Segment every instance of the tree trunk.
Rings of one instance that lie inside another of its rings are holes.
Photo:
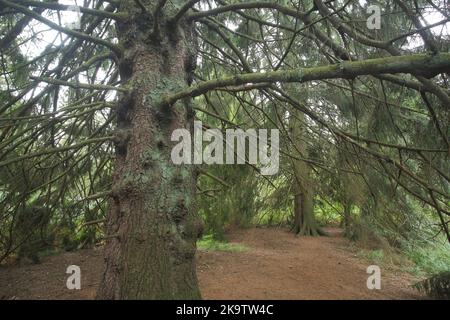
[[[322,231],[320,229],[317,225],[314,215],[313,197],[311,193],[307,191],[308,192],[303,193],[294,195],[294,221],[293,230],[295,234],[302,235],[308,235],[315,236],[322,235]]]
[[[311,175],[312,173],[311,167],[306,163],[299,160],[293,159],[294,185],[294,215],[293,232],[298,235],[316,236],[324,234],[317,224],[314,215],[314,187]],[[290,120],[291,136],[297,152],[300,152],[302,157],[308,157],[308,151],[305,141],[307,132],[304,124],[305,118],[303,114],[297,110],[293,110]]]
[[[350,237],[351,235],[352,228],[351,213],[352,205],[350,201],[344,201],[343,208],[343,217],[341,226],[344,228],[344,233],[345,235]]]
[[[116,161],[113,179],[112,198],[108,214],[105,253],[105,269],[97,295],[97,299],[200,299],[194,258],[197,240],[203,227],[195,211],[195,191],[197,171],[193,165],[174,165],[171,159],[171,133],[176,128],[188,128],[192,133],[194,115],[190,101],[186,100],[171,106],[162,104],[164,95],[190,85],[195,63],[194,49],[195,41],[192,25],[182,20],[177,26],[167,23],[167,18],[176,12],[177,1],[168,2],[158,16],[157,24],[153,19],[153,13],[158,1],[142,1],[150,13],[143,12],[134,1],[121,1],[121,11],[131,13],[131,19],[118,24],[119,44],[126,50],[120,61],[121,80],[132,91],[121,96],[117,114],[118,126],[116,144]]]

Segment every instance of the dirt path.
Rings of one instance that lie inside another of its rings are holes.
[[[243,252],[223,252],[199,251],[197,255],[197,271],[203,298],[208,299],[418,299],[422,298],[418,293],[409,287],[413,278],[403,273],[382,270],[382,290],[367,290],[366,285],[367,276],[366,271],[368,263],[357,258],[344,239],[334,230],[330,230],[331,237],[296,237],[282,229],[273,229],[253,228],[255,229],[233,231],[228,237],[230,242],[245,244],[249,249]],[[102,254],[100,249],[91,249],[44,258],[42,264],[30,266],[0,268],[0,299],[93,299],[99,282],[102,266]],[[71,264],[80,266],[82,271],[82,290],[67,290],[65,284],[67,277],[65,270]]]

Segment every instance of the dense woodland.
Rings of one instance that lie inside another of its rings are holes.
[[[195,268],[196,241],[201,238],[222,242],[228,229],[255,226],[283,226],[291,229],[293,236],[326,236],[323,226],[340,226],[348,238],[375,251],[408,257],[428,279],[419,286],[432,294],[449,297],[450,277],[450,135],[450,4],[448,0],[268,0],[264,1],[216,0],[78,0],[78,12],[69,6],[73,1],[0,0],[0,264],[29,260],[37,264],[43,255],[104,245],[105,267],[97,297],[101,299],[161,299],[200,298]],[[203,122],[203,129],[279,129],[279,173],[263,176],[260,164],[220,165],[176,165],[171,161],[172,131],[177,128],[193,129],[195,119]],[[380,27],[376,27],[376,13],[369,6],[380,8]]]

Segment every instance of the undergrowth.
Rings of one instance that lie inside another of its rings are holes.
[[[241,244],[227,243],[229,242],[215,240],[212,235],[207,235],[197,241],[197,248],[200,250],[217,251],[238,252],[242,252],[247,250],[248,248],[245,246]]]

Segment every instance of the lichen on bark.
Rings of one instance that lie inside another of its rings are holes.
[[[121,10],[129,11],[130,19],[118,25],[120,44],[126,49],[121,60],[121,76],[132,92],[121,99],[124,110],[118,119],[118,127],[127,130],[130,134],[125,146],[116,155],[116,165],[113,180],[113,192],[108,216],[105,255],[105,269],[98,294],[98,299],[200,299],[195,268],[196,241],[201,233],[202,225],[195,208],[196,169],[192,166],[177,166],[171,160],[171,132],[177,128],[193,129],[193,112],[189,100],[180,101],[168,107],[161,103],[161,97],[190,84],[193,71],[191,46],[195,43],[191,25],[182,20],[175,28],[164,23],[173,10],[170,3],[159,18],[158,38],[154,36],[153,23],[144,21],[147,14],[135,9],[133,2],[123,2]]]

